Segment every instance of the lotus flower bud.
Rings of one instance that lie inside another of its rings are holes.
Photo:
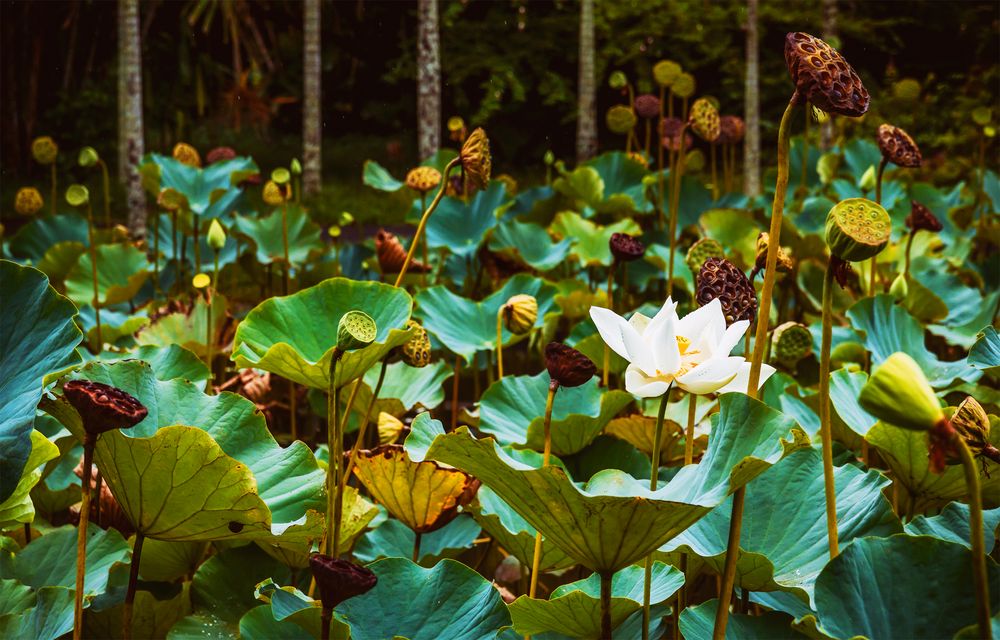
[[[463,141],[466,136],[466,126],[463,118],[459,116],[451,116],[447,122],[447,128],[449,132],[450,139],[459,142]]]
[[[841,55],[824,41],[802,32],[795,32],[786,34],[784,56],[794,87],[797,104],[808,102],[827,112],[853,117],[858,117],[867,112],[871,98],[857,74]]]
[[[772,337],[772,341],[775,357],[782,362],[793,365],[809,355],[813,349],[813,340],[811,332],[805,325],[794,322],[786,322],[775,329]]]
[[[1000,449],[991,444],[990,435],[991,427],[989,418],[985,410],[975,398],[968,396],[959,405],[950,421],[951,425],[969,449],[973,456],[987,458],[1000,464]],[[948,460],[952,463],[957,463],[961,460],[953,457]]]
[[[441,182],[441,173],[435,168],[426,166],[422,166],[411,170],[407,175],[405,181],[407,187],[419,193],[424,194],[438,187]]]
[[[50,165],[55,163],[58,153],[58,146],[50,136],[44,136],[33,139],[31,147],[32,157],[40,164],[45,165]]]
[[[707,98],[699,98],[691,106],[689,119],[693,132],[707,142],[715,142],[718,138],[720,134],[720,117],[717,109]]]
[[[280,184],[270,179],[263,187],[263,199],[266,204],[273,206],[281,205],[286,202],[290,197],[290,187],[286,184]]]
[[[876,187],[877,183],[877,177],[876,170],[874,165],[870,165],[862,175],[859,184],[859,188],[863,191],[870,191]]]
[[[769,241],[769,232],[761,232],[758,236],[756,243],[756,250],[754,274],[765,269],[766,265]],[[776,273],[787,273],[793,270],[794,265],[792,260],[784,249],[780,245],[777,252],[776,267]]]
[[[377,420],[377,427],[380,444],[392,444],[396,442],[405,427],[404,423],[393,415],[383,411],[379,413]]]
[[[111,430],[131,428],[146,418],[148,411],[136,398],[124,391],[106,384],[84,380],[72,380],[64,384],[63,391],[66,399],[76,410],[81,418],[84,429],[89,436],[95,436]]]
[[[405,329],[414,331],[412,337],[401,346],[401,356],[403,361],[410,366],[418,368],[422,368],[430,362],[432,346],[427,332],[420,324],[413,320],[409,320]]]
[[[217,218],[212,218],[207,235],[207,241],[209,246],[216,251],[221,251],[226,242],[226,234],[224,229]]]
[[[182,193],[172,188],[162,189],[157,198],[157,205],[167,211],[172,212],[187,209],[188,205],[188,200]]]
[[[16,192],[15,203],[15,209],[18,214],[25,216],[29,216],[33,215],[43,208],[44,201],[39,191],[33,187],[23,187]]]
[[[552,166],[555,161],[555,155],[551,150],[547,150],[543,155],[543,161],[546,166]]]
[[[629,107],[625,105],[615,105],[610,108],[606,115],[606,123],[610,131],[614,133],[624,135],[633,129],[637,122],[637,118],[633,110]]]
[[[636,114],[640,117],[646,119],[651,119],[659,117],[660,107],[660,101],[658,97],[650,94],[642,94],[635,98],[634,105]]]
[[[733,115],[720,116],[720,138],[724,138],[724,143],[734,144],[739,143],[743,138],[745,134],[745,126],[744,122],[740,117]]]
[[[279,167],[272,171],[271,176],[271,180],[279,185],[287,185],[291,179],[291,174],[287,168]]]
[[[900,273],[893,281],[890,287],[889,294],[897,301],[902,301],[906,299],[908,295],[908,282],[905,274]]]
[[[681,66],[676,62],[669,60],[661,60],[654,65],[652,72],[655,82],[662,87],[671,87],[675,80],[682,72]]]
[[[205,161],[209,166],[216,163],[229,161],[235,159],[237,156],[235,150],[230,147],[224,146],[212,148],[206,155]]]
[[[338,220],[339,226],[348,226],[352,224],[355,220],[354,215],[347,211],[343,211],[340,215]]]
[[[491,174],[491,158],[489,141],[483,128],[476,128],[465,142],[460,152],[460,160],[465,174],[473,186],[480,189],[485,188],[489,182]]]
[[[289,169],[293,175],[301,175],[303,171],[302,166],[300,162],[297,158],[293,158],[290,162]]]
[[[878,127],[876,139],[880,150],[884,158],[900,167],[911,168],[919,167],[922,162],[922,156],[918,147],[911,137],[902,129],[889,124],[882,124]]]
[[[908,228],[914,231],[924,230],[936,233],[942,230],[942,224],[932,211],[924,205],[914,200],[911,203],[911,213],[905,218],[905,223]]]
[[[862,198],[850,198],[837,203],[828,214],[826,224],[826,241],[832,254],[846,261],[857,262],[872,258],[883,250],[889,241],[891,229],[891,220],[885,209],[875,202]]]
[[[628,83],[626,75],[620,71],[615,71],[610,74],[608,82],[611,89],[620,90],[626,88]]]
[[[675,79],[671,87],[672,92],[679,97],[684,98],[690,98],[695,93],[696,87],[695,77],[690,74],[682,72]]]
[[[74,207],[81,207],[87,205],[89,202],[89,191],[84,185],[74,184],[67,189],[65,196],[67,203]]]
[[[819,175],[821,183],[825,185],[830,185],[836,176],[839,166],[840,160],[840,156],[832,152],[822,154],[817,163],[817,172]]]
[[[903,428],[922,431],[931,429],[946,419],[939,402],[924,373],[910,356],[898,351],[885,360],[873,373],[859,394],[859,402],[864,409],[877,418],[887,423]]]
[[[364,348],[374,342],[377,334],[376,322],[367,314],[358,310],[351,310],[344,314],[338,324],[336,349],[343,352]]]
[[[97,164],[100,160],[98,153],[92,146],[85,146],[80,151],[78,155],[78,164],[82,167],[91,167]]]
[[[173,158],[182,164],[193,167],[201,167],[201,159],[197,150],[191,145],[183,142],[179,142],[174,146],[172,153]]]
[[[310,568],[320,593],[323,608],[331,610],[346,600],[365,593],[375,587],[377,583],[377,576],[368,569],[345,560],[338,559],[322,554],[313,554],[309,559]]]
[[[752,322],[756,316],[758,303],[754,287],[743,271],[727,260],[720,258],[710,258],[705,261],[698,274],[696,297],[698,304],[703,306],[715,299],[719,299],[727,325],[743,320]]]
[[[546,347],[545,351],[546,367],[551,379],[550,388],[556,385],[570,388],[580,386],[592,378],[596,373],[596,367],[590,359],[575,349],[559,342],[550,342]]]
[[[198,273],[193,277],[191,282],[193,287],[197,289],[203,289],[207,287],[211,282],[211,277],[206,273]]]
[[[503,315],[504,324],[513,335],[523,335],[529,333],[534,326],[538,316],[538,306],[537,301],[533,296],[525,294],[518,294],[513,296],[502,306],[500,311]]]
[[[721,243],[714,239],[708,238],[701,238],[691,245],[685,257],[685,262],[692,273],[697,275],[705,261],[711,258],[725,258],[725,251]]]

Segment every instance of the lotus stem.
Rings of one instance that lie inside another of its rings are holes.
[[[338,420],[338,431],[337,442],[339,450],[334,507],[334,516],[337,527],[335,539],[339,538],[340,524],[342,520],[343,502],[343,495],[348,479],[348,472],[343,463],[343,441],[348,419],[362,382],[360,377],[356,382],[349,397],[343,417]],[[335,418],[339,412],[339,393],[338,391],[334,411]]]
[[[679,203],[686,152],[685,138],[687,130],[686,120],[679,133],[680,147],[679,151],[676,155],[672,171],[676,176],[672,176],[673,182],[670,205],[669,238],[669,257],[667,290],[668,296],[672,295],[673,285],[674,261],[677,243],[677,228]],[[686,98],[684,110],[686,111]]]
[[[394,286],[400,286],[415,252],[422,234],[425,228],[430,216],[437,207],[446,190],[449,175],[452,169],[459,164],[460,158],[455,158],[447,164],[443,173],[441,183],[437,193],[430,205],[424,212],[421,218],[403,264],[398,275]]]
[[[908,236],[905,252],[904,274],[904,278],[909,276],[911,260],[911,250],[916,230],[911,230]]]
[[[990,605],[986,559],[986,552],[984,540],[980,481],[975,459],[963,439],[953,432],[952,441],[958,451],[964,471],[969,498],[972,555],[977,602],[977,617],[980,637],[986,640],[992,640]]]
[[[94,507],[93,509],[95,518],[95,522],[98,527],[101,527],[102,523],[101,514],[101,497],[103,485],[103,478],[100,469],[98,469],[95,475],[94,488],[98,499],[94,503]]]
[[[763,286],[761,292],[747,392],[752,399],[757,397],[762,362],[767,341],[769,317],[776,274],[776,268],[785,198],[787,190],[789,171],[789,137],[792,113],[799,97],[794,93],[781,118],[778,135],[778,156],[776,185],[769,230],[769,239]],[[740,487],[734,494],[724,568],[721,579],[720,594],[713,633],[713,640],[725,640],[728,621],[729,607],[734,585],[745,498],[745,487]]]
[[[212,284],[206,296],[207,309],[206,344],[207,355],[206,362],[210,372],[209,385],[209,389],[214,383],[213,348],[215,340],[213,328],[213,300],[218,274],[218,251],[215,251]]]
[[[647,158],[649,158],[652,133],[651,128],[651,120],[646,118],[645,127],[644,156]]]
[[[805,120],[802,141],[801,176],[800,186],[804,195],[808,192],[808,169],[809,147],[809,135],[810,111],[808,103],[804,103]]]
[[[74,617],[73,640],[82,640],[83,610],[83,601],[86,566],[86,552],[90,510],[91,494],[91,469],[97,436],[85,433],[83,446],[84,450],[82,476],[82,495],[78,528],[76,567],[76,577],[74,597]]]
[[[330,640],[330,627],[331,627],[333,608],[323,606],[321,613],[321,640]]]
[[[195,266],[196,273],[201,271],[200,232],[200,215],[192,212],[193,214],[193,243]]]
[[[109,172],[106,163],[102,160],[98,158],[98,163],[102,171],[102,175],[104,199],[104,212],[105,224],[107,227],[111,227],[110,197],[110,183]]]
[[[672,385],[661,397],[654,430],[650,485],[650,491],[656,491],[657,487],[660,458],[660,451],[662,447],[663,424],[669,395]],[[649,636],[652,567],[652,553],[645,557],[645,565],[643,597],[642,640],[648,640]]]
[[[612,640],[611,613],[611,597],[613,572],[600,572],[601,627],[601,640]]]
[[[291,265],[289,257],[288,230],[287,200],[283,202],[282,211],[282,230],[284,267],[283,272],[283,295],[289,295],[290,289],[290,271]]]
[[[430,264],[428,254],[428,244],[426,235],[423,235],[421,239],[422,259],[426,269],[421,274],[421,286],[427,286],[427,272]],[[420,192],[421,209],[422,211],[426,209],[426,192]]]
[[[548,467],[551,453],[551,417],[554,399],[560,385],[554,380],[550,380],[543,423],[544,431],[543,468]],[[542,535],[540,531],[536,531],[529,594],[529,598],[534,598],[537,592],[537,586],[539,577],[542,552]]]
[[[697,403],[697,395],[693,393],[689,393],[689,404],[685,437],[684,465],[688,465],[693,463],[693,453],[695,420]]]
[[[710,143],[710,158],[711,170],[712,192],[712,197],[713,201],[717,201],[719,198],[719,187],[718,180],[716,143]]]
[[[607,289],[608,306],[609,310],[614,311],[614,299],[613,292],[614,278],[617,265],[617,260],[613,260],[609,270]],[[609,384],[610,353],[610,348],[605,343],[603,358],[602,381],[603,387],[608,388]]]
[[[24,525],[24,529],[25,547],[31,542],[32,536],[31,522],[25,522]]]
[[[420,532],[415,532],[414,545],[413,544],[412,561],[415,563],[419,564],[420,552],[422,533]]]
[[[875,200],[877,204],[881,205],[882,183],[883,173],[887,162],[887,158],[883,157],[879,165],[877,172]],[[870,264],[870,277],[869,296],[876,296],[877,276],[877,256],[872,256]],[[909,256],[907,248],[907,261]]]
[[[56,213],[57,189],[57,174],[55,161],[53,161],[51,165],[51,186],[50,209],[50,213],[55,216]]]
[[[171,212],[172,254],[176,269],[173,286],[175,292],[179,289],[182,270],[178,257],[178,246],[177,212],[176,210]]]
[[[103,351],[103,343],[101,326],[100,311],[98,277],[98,258],[94,226],[92,206],[88,198],[87,205],[88,229],[88,240],[90,245],[90,249],[92,266],[92,276],[94,296],[92,302],[95,312],[96,332],[97,344],[96,353],[99,354]]]
[[[829,389],[830,367],[830,357],[832,338],[832,308],[834,269],[832,264],[828,264],[824,280],[822,299],[822,332],[819,379],[819,392],[823,470],[825,491],[826,513],[830,558],[835,558],[839,553],[835,489],[833,471],[831,422]]]
[[[350,455],[341,480],[341,493],[346,487],[347,482],[356,460],[358,453],[364,442],[371,416],[372,410],[378,397],[384,381],[387,367],[387,360],[383,358],[380,370],[379,377],[358,432],[355,444],[352,448]]]
[[[122,631],[124,640],[131,640],[132,636],[132,629],[133,607],[140,564],[141,554],[144,538],[143,532],[137,532],[133,549],[130,567],[129,580],[123,608],[123,614]]]
[[[496,348],[497,356],[497,362],[498,380],[503,380],[503,352],[502,337],[503,315],[503,306],[501,306],[497,314],[496,330],[497,338],[497,344]]]
[[[339,390],[336,384],[336,365],[342,355],[341,351],[335,348],[331,360],[329,371],[329,380],[327,392],[327,432],[329,455],[329,460],[327,476],[327,530],[326,543],[327,555],[337,558],[340,528],[339,514],[335,512],[336,506],[335,498],[339,484],[339,476],[342,454],[342,444],[338,418]]]
[[[661,85],[659,91],[659,111],[657,135],[657,187],[658,197],[657,206],[659,223],[662,225],[664,221],[664,209],[663,205],[665,196],[664,189],[664,154],[662,140],[662,128],[665,116],[664,109],[665,96],[666,92],[665,87]]]
[[[154,287],[158,292],[160,289],[159,264],[159,221],[160,215],[159,211],[156,211],[153,217],[153,247],[154,269]]]
[[[451,410],[451,430],[453,431],[457,428],[458,408],[459,378],[461,367],[461,356],[456,355],[454,367],[452,401]]]

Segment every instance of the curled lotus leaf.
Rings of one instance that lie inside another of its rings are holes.
[[[522,565],[531,566],[533,559],[536,530],[493,491],[485,486],[479,489],[476,502],[469,507],[473,516],[486,532],[490,534],[504,550],[515,556]],[[563,569],[573,565],[573,560],[557,547],[543,537],[542,550],[539,567],[542,571]]]

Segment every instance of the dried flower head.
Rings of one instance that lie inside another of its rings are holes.
[[[707,142],[715,142],[718,138],[720,134],[720,119],[718,111],[714,104],[706,98],[700,98],[691,105],[689,117],[689,122],[694,133]]]
[[[380,229],[377,233],[375,239],[375,248],[380,270],[384,274],[399,273],[405,260],[406,252],[396,235],[384,229]],[[426,273],[430,271],[429,266],[418,260],[413,259],[408,268],[408,272],[417,273]]]
[[[33,139],[31,147],[32,156],[39,164],[48,165],[55,163],[58,153],[58,146],[50,136],[43,136]]]
[[[841,55],[824,41],[802,32],[793,32],[786,35],[784,56],[796,93],[797,103],[808,102],[827,112],[853,117],[858,117],[867,112],[871,98],[857,74]]]
[[[172,153],[173,158],[182,164],[193,167],[201,167],[201,159],[197,150],[191,145],[183,142],[179,142],[174,147]]]
[[[693,138],[685,129],[684,122],[679,118],[666,117],[662,122],[660,128],[660,132],[663,146],[670,151],[677,152],[681,150],[681,140],[683,139],[685,149],[689,149],[693,143]]]
[[[759,272],[766,268],[767,255],[769,246],[769,232],[761,232],[758,236],[756,243],[756,248],[755,265],[753,271],[754,276]],[[787,273],[793,270],[794,265],[792,260],[783,247],[779,246],[777,251],[776,270],[777,273]]]
[[[227,146],[222,146],[211,149],[206,155],[205,161],[209,165],[235,159],[237,156],[235,150]]]
[[[633,129],[637,122],[637,118],[633,109],[625,105],[615,105],[610,108],[606,115],[606,123],[610,131],[614,133],[624,135]]]
[[[631,262],[640,259],[645,255],[646,248],[640,239],[634,236],[624,233],[616,232],[611,235],[609,242],[609,247],[614,259],[616,263]]]
[[[408,172],[405,181],[407,187],[419,193],[424,194],[440,186],[442,177],[440,172],[435,168],[427,166],[422,166],[413,169]]]
[[[489,182],[491,173],[491,158],[489,141],[483,128],[476,128],[466,140],[460,152],[460,160],[465,174],[474,188],[484,189]]]
[[[743,138],[745,134],[745,125],[743,120],[739,116],[731,115],[720,116],[720,142],[731,144],[739,143]]]
[[[911,137],[902,129],[883,122],[878,128],[876,138],[879,148],[884,158],[900,167],[913,168],[919,167],[922,162],[922,156],[918,147]]]
[[[417,321],[410,319],[406,325],[406,329],[414,331],[412,337],[401,346],[401,356],[403,361],[411,367],[421,368],[430,363],[432,346],[427,331]]]
[[[550,385],[557,385],[570,388],[580,386],[592,378],[596,373],[596,366],[588,357],[575,349],[559,342],[550,342],[546,347],[545,351],[546,367],[551,379]]]
[[[538,305],[535,297],[525,294],[517,294],[508,299],[501,309],[504,323],[508,330],[515,335],[524,335],[531,331],[538,319]]]
[[[942,230],[943,225],[933,212],[923,204],[913,200],[911,203],[911,213],[905,218],[905,223],[908,228],[914,231],[924,230],[936,233]]]
[[[313,554],[309,560],[310,568],[320,592],[321,600],[325,609],[332,609],[349,599],[367,592],[377,585],[377,576],[368,569],[345,560],[338,559],[322,554]]]
[[[63,389],[66,398],[81,416],[84,429],[91,437],[111,430],[131,428],[146,418],[148,411],[136,398],[124,391],[106,384],[85,380],[72,380],[64,384]]]
[[[756,291],[744,272],[724,258],[708,258],[698,272],[696,298],[699,305],[704,306],[715,299],[719,299],[727,324],[743,320],[751,322],[755,319],[758,306]]]
[[[651,119],[659,117],[661,107],[659,98],[651,94],[643,94],[636,97],[634,103],[635,112],[640,117],[646,119]]]
[[[960,403],[951,419],[951,425],[967,446],[973,456],[991,460],[1000,464],[1000,450],[991,443],[990,437],[991,427],[989,418],[985,410],[975,398],[968,396]],[[961,460],[956,457],[950,457],[948,462],[957,464]]]
[[[33,215],[43,208],[44,202],[40,192],[35,187],[23,187],[17,191],[15,199],[15,209],[18,214],[25,216],[29,216]]]
[[[891,219],[884,208],[873,201],[863,198],[849,198],[838,203],[829,211],[826,222],[826,241],[832,254],[844,260],[855,262],[869,259],[880,253],[888,243],[891,231]]]

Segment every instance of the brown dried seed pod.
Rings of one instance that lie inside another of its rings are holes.
[[[628,234],[616,232],[611,235],[609,242],[609,246],[615,261],[619,263],[626,262],[631,262],[642,258],[646,250],[645,245],[636,237]]]
[[[640,117],[646,119],[652,119],[659,117],[660,107],[660,102],[659,98],[651,94],[643,94],[636,97],[634,103],[635,112]]]
[[[408,173],[405,180],[407,187],[424,195],[431,190],[436,188],[440,185],[442,177],[440,172],[435,168],[427,166],[422,166],[413,169]]]
[[[990,437],[991,427],[989,418],[985,410],[976,399],[968,395],[959,405],[951,419],[951,425],[966,444],[973,456],[985,458],[1000,463],[1000,451],[991,442]],[[961,460],[956,456],[949,456],[948,460],[949,464],[957,464]]]
[[[321,600],[325,609],[332,609],[348,599],[366,593],[377,585],[377,576],[368,569],[345,560],[338,559],[322,554],[313,554],[309,560],[310,568],[320,592]]]
[[[919,148],[910,136],[902,129],[883,122],[878,128],[876,138],[880,150],[884,158],[900,167],[911,168],[919,167],[922,162],[922,156]]]
[[[852,117],[859,117],[868,111],[870,96],[855,71],[838,52],[823,41],[801,31],[786,34],[784,56],[792,80],[796,88],[796,99],[799,104],[807,101],[824,111]]]
[[[725,258],[709,258],[703,264],[698,274],[696,298],[698,303],[703,306],[719,298],[727,324],[743,320],[752,322],[756,316],[758,305],[755,289],[745,273]]]
[[[396,235],[381,228],[376,234],[375,243],[375,249],[380,268],[383,274],[399,273],[405,260],[407,253]],[[413,259],[408,268],[408,272],[417,273],[425,273],[430,271],[429,267],[420,261]]]
[[[201,159],[197,150],[192,145],[182,142],[178,142],[173,149],[172,154],[174,159],[183,164],[193,167],[201,167]]]
[[[849,276],[852,272],[852,263],[841,258],[834,253],[830,258],[830,263],[828,267],[833,270],[835,280],[842,289],[846,289]]]
[[[745,134],[745,126],[744,122],[739,116],[731,115],[720,116],[720,138],[724,138],[725,143],[735,144],[741,141]]]
[[[65,397],[81,416],[84,429],[90,435],[95,435],[108,431],[133,427],[147,417],[148,411],[136,398],[124,391],[106,384],[85,380],[71,380],[63,386]]]
[[[587,382],[596,374],[596,366],[588,357],[575,349],[559,342],[550,342],[546,347],[545,351],[546,367],[551,379],[550,385],[555,384],[564,387],[577,387]]]
[[[489,141],[483,128],[476,128],[466,140],[460,152],[460,160],[465,174],[468,178],[470,184],[480,189],[484,189],[489,182],[491,174],[491,157]]]
[[[15,203],[15,210],[18,214],[26,216],[33,215],[43,208],[44,203],[43,199],[38,189],[31,187],[23,187],[16,192]]]
[[[235,150],[230,147],[224,146],[211,149],[206,155],[205,160],[208,165],[231,160],[237,157]]]
[[[50,136],[43,136],[33,139],[31,147],[31,151],[34,158],[39,164],[48,165],[52,164],[56,161],[58,153],[58,146]]]
[[[761,232],[758,236],[756,244],[756,252],[754,274],[765,269],[767,257],[769,241],[769,232]],[[794,265],[792,260],[783,247],[779,246],[777,254],[776,269],[776,273],[787,273],[792,271]]]
[[[721,130],[720,118],[717,108],[713,105],[711,101],[705,98],[699,98],[692,105],[690,111],[689,119],[693,132],[707,142],[715,142],[719,137]]]
[[[924,205],[914,200],[911,203],[911,213],[905,218],[905,223],[907,227],[914,231],[924,230],[936,233],[942,230],[943,226],[940,221],[932,211]]]
[[[660,129],[660,133],[663,146],[670,151],[677,152],[681,149],[681,133],[684,129],[684,122],[679,118],[672,118],[668,117],[663,120]],[[683,137],[685,149],[690,148],[693,143],[693,139],[691,135],[685,131]]]
[[[408,365],[419,368],[426,366],[430,361],[432,348],[427,332],[420,324],[413,320],[409,320],[405,328],[414,330],[413,336],[401,346],[401,356],[403,361]]]

